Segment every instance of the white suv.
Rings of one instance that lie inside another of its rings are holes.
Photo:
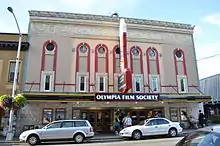
[[[91,125],[88,120],[58,120],[60,121],[55,121],[47,125],[41,129],[37,129],[25,131],[19,136],[19,140],[25,142],[29,143],[31,145],[35,145],[41,143],[39,142],[48,141],[53,141],[68,140],[72,140],[76,142],[77,143],[81,143],[86,139],[88,139],[94,137],[93,127]]]

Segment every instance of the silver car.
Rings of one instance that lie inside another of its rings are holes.
[[[88,139],[94,137],[93,127],[91,125],[88,120],[58,120],[60,121],[55,121],[47,125],[41,129],[28,130],[23,132],[19,137],[19,140],[25,142],[29,143],[31,145],[35,145],[41,143],[39,142],[48,141],[55,141],[68,140],[72,140],[76,142],[77,143],[81,143],[86,139]]]

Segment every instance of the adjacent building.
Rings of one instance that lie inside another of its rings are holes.
[[[212,101],[205,104],[204,107],[205,112],[207,116],[208,117],[214,121],[220,121],[220,103],[219,105],[220,99],[220,74],[218,74],[204,78],[200,80],[200,89],[204,94],[209,95],[212,97]]]
[[[15,66],[15,62],[18,45],[18,38],[19,34],[13,33],[0,33],[0,96],[4,94],[11,95],[13,80],[14,80]],[[18,74],[18,78],[17,83],[18,81],[17,88],[17,93],[20,93],[20,87],[22,80],[22,74],[24,62],[23,62],[25,57],[26,51],[27,51],[29,47],[29,43],[27,41],[27,34],[23,34],[22,38],[21,51],[20,58],[20,62]],[[4,131],[4,127],[7,127],[6,123],[7,123],[8,116],[7,113],[5,113],[3,109],[0,108],[0,125],[1,123],[0,135],[4,133],[1,133]]]
[[[128,62],[128,66],[132,73],[132,89],[127,93],[119,93],[118,88],[118,76],[120,72],[119,22],[120,18],[107,16],[83,14],[39,11],[29,11],[30,19],[28,37],[30,48],[25,59],[24,77],[22,85],[22,92],[29,101],[26,107],[19,111],[17,123],[17,133],[19,133],[25,128],[32,128],[35,126],[42,126],[54,120],[63,119],[88,119],[92,124],[96,132],[111,131],[114,120],[115,113],[118,112],[125,115],[130,111],[134,125],[147,117],[152,117],[156,113],[173,121],[185,122],[186,119],[180,114],[182,110],[193,116],[197,116],[199,109],[204,110],[200,103],[210,101],[210,96],[201,95],[198,89],[199,82],[196,61],[193,34],[194,27],[190,25],[177,23],[128,18],[124,18],[127,25],[127,39],[124,40],[127,45],[127,50],[125,56]]]

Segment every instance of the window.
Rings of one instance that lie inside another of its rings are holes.
[[[186,76],[178,76],[178,88],[180,93],[187,92],[188,90],[188,86],[187,88],[188,84],[187,86],[187,80]]]
[[[137,76],[135,76],[135,92],[141,92],[141,77]]]
[[[133,48],[132,50],[132,54],[135,56],[138,56],[140,54],[138,49],[137,48]]]
[[[13,82],[14,80],[15,71],[16,61],[10,61],[9,65],[9,69],[8,82]],[[17,81],[18,83],[19,73],[20,63],[19,61],[19,66],[17,76]]]
[[[75,127],[87,127],[89,125],[85,122],[87,121],[75,121]]]
[[[105,81],[105,77],[104,76],[100,76],[98,80],[98,91],[100,92],[104,92],[105,90],[105,85],[106,85]]]
[[[155,120],[151,120],[147,122],[147,126],[150,126],[157,125],[157,120],[153,119]]]
[[[52,43],[50,43],[46,45],[46,49],[49,51],[53,51],[55,48],[54,44]]]
[[[101,47],[99,49],[98,47],[98,51],[100,54],[104,54],[105,52],[105,48]]]
[[[151,79],[150,87],[153,93],[154,92],[159,92],[159,75],[153,75],[149,78]]]
[[[83,45],[83,46],[80,47],[79,50],[81,53],[86,53],[88,49],[87,48],[87,47]]]
[[[176,50],[175,53],[176,57],[181,58],[183,54],[182,54],[181,50]]]
[[[85,92],[86,90],[86,76],[79,76],[79,91],[81,92]]]
[[[73,121],[66,121],[64,122],[63,122],[61,127],[64,128],[74,127],[73,126]]]
[[[55,120],[64,120],[66,117],[66,109],[64,108],[57,108],[55,111]]]
[[[53,114],[53,109],[43,109],[43,124],[47,124],[51,122],[52,122]]]
[[[58,128],[60,128],[61,124],[61,122],[55,122],[57,123],[53,123],[47,126],[47,129]]]
[[[42,78],[41,85],[42,83],[41,90],[47,92],[52,92],[54,89],[53,90],[54,86],[54,72],[52,71],[43,71],[42,74]]]
[[[169,122],[163,119],[157,119],[157,124],[160,125],[169,124]]]

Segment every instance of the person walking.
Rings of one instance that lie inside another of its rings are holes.
[[[123,123],[124,128],[132,126],[132,120],[130,116],[130,112],[128,112],[126,117],[124,118]]]
[[[199,115],[198,122],[199,120],[199,124],[203,129],[205,122],[206,124],[205,120],[206,120],[205,116],[201,111],[200,109],[199,111]]]

